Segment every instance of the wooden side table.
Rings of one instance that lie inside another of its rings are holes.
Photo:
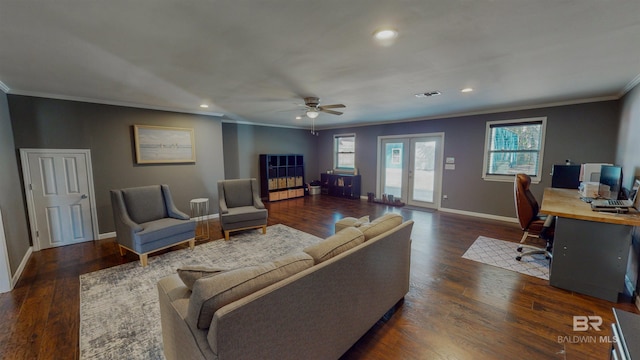
[[[209,198],[198,198],[190,200],[191,218],[195,219],[196,223],[196,233],[195,240],[204,240],[209,239],[209,223],[208,219],[209,211]]]

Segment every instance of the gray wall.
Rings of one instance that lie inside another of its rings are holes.
[[[221,121],[215,117],[106,105],[23,96],[9,95],[8,99],[13,127],[15,148],[90,149],[91,153],[97,210],[100,233],[113,232],[114,228],[109,193],[110,189],[165,183],[169,185],[178,209],[190,213],[189,200],[195,198],[208,197],[211,203],[210,212],[217,213],[217,181],[224,178],[224,169]],[[136,165],[132,128],[133,124],[194,128],[197,160],[195,164],[170,164]]]
[[[640,84],[627,93],[621,102],[620,121],[620,127],[616,157],[616,163],[623,165],[623,175],[625,187],[631,188],[634,178],[640,177]]]
[[[623,176],[626,188],[631,188],[634,178],[640,177],[640,85],[638,85],[624,96],[621,102],[620,121],[620,127],[618,145],[616,156],[616,162],[623,165]],[[629,262],[627,274],[631,283],[636,285],[636,292],[640,285],[640,243],[640,229],[636,228],[634,232],[633,239],[631,256]]]
[[[22,188],[20,181],[17,158],[17,154],[15,149],[10,118],[7,96],[2,92],[0,92],[0,209],[2,213],[8,253],[11,276],[15,274],[30,245],[29,238],[28,227]]]
[[[516,119],[536,117],[547,117],[547,126],[543,165],[543,179],[541,183],[532,185],[532,191],[537,198],[541,200],[543,189],[551,184],[550,172],[553,164],[563,164],[566,158],[576,163],[591,162],[614,162],[615,158],[619,119],[619,101],[601,102],[459,117],[321,131],[318,146],[319,169],[323,171],[332,168],[333,134],[356,133],[356,164],[362,177],[362,193],[376,192],[377,136],[441,132],[445,134],[444,149],[444,157],[456,157],[456,169],[444,171],[443,176],[442,194],[448,195],[448,199],[442,201],[442,208],[515,218],[513,200],[513,183],[503,182],[485,181],[481,178],[486,125],[486,121]]]
[[[259,154],[304,154],[305,168],[305,182],[315,180],[309,177],[317,175],[317,137],[310,134],[308,130],[258,126],[229,123],[223,123],[222,127],[224,143],[225,165],[225,174],[227,179],[253,177],[259,179],[260,175],[259,168]]]

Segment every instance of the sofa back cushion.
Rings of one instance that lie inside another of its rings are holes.
[[[403,220],[402,216],[398,214],[394,213],[388,213],[380,217],[369,223],[361,225],[358,229],[364,234],[365,241],[369,240],[402,224]]]
[[[284,256],[274,261],[260,265],[231,270],[211,277],[205,277],[195,281],[190,299],[187,315],[187,322],[192,328],[205,329],[209,328],[215,312],[220,308],[226,305],[308,268],[314,265],[314,259],[304,253],[297,253]]]
[[[365,241],[365,238],[363,234],[358,228],[353,227],[349,227],[340,231],[334,235],[316,244],[306,247],[303,251],[313,257],[316,264],[318,264],[331,258],[339,254],[357,246]]]
[[[235,179],[233,180],[226,180],[222,182],[224,191],[224,198],[226,202],[228,208],[232,208],[246,206],[253,206],[253,195],[251,183],[251,179]]]
[[[129,216],[134,222],[139,224],[168,217],[163,194],[160,185],[152,185],[148,186],[122,189],[123,198]]]
[[[224,272],[228,271],[228,269],[222,268],[214,268],[202,266],[183,266],[185,267],[178,268],[177,272],[180,278],[190,291],[192,290],[195,282],[201,278],[219,275]]]

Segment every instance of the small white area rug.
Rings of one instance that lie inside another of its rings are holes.
[[[163,359],[161,327],[157,288],[158,280],[168,275],[175,273],[177,268],[188,265],[200,265],[221,267],[230,269],[260,264],[295,251],[301,251],[304,247],[319,242],[320,238],[280,224],[267,227],[267,235],[262,235],[261,230],[235,233],[229,241],[217,240],[196,246],[194,250],[184,249],[149,257],[149,265],[143,268],[138,261],[80,275],[80,359]]]
[[[482,236],[479,236],[470,247],[461,257],[494,266],[547,280],[549,279],[549,261],[551,260],[546,259],[545,255],[539,254],[523,257],[520,262],[515,259],[518,254],[517,249],[519,243],[510,242]]]

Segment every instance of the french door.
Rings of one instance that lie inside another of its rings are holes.
[[[442,152],[443,134],[421,134],[419,135],[412,135],[381,137],[379,139],[379,193],[393,196],[393,199],[399,199],[406,204],[420,207],[433,208],[439,208],[440,204],[441,181],[442,175]]]

